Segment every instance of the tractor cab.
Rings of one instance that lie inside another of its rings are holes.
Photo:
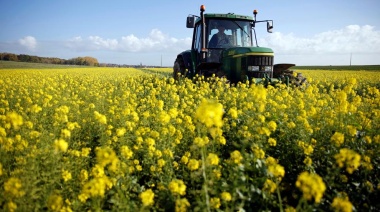
[[[230,13],[226,14],[201,14],[202,18],[194,15],[187,17],[187,28],[194,28],[192,47],[191,51],[195,57],[197,67],[196,70],[205,69],[212,69],[220,66],[222,62],[220,57],[223,51],[229,48],[238,47],[253,47],[252,31],[253,23],[253,18],[249,16],[243,16]]]

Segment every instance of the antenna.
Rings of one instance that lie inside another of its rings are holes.
[[[350,65],[351,67],[352,57],[352,51],[350,54]]]

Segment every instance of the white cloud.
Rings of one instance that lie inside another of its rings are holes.
[[[24,47],[31,51],[34,51],[36,49],[37,43],[36,39],[34,37],[30,36],[27,36],[21,39],[19,39],[19,44]]]
[[[163,33],[157,29],[153,29],[147,37],[140,38],[132,34],[125,36],[123,36],[119,39],[108,39],[102,38],[98,36],[90,36],[85,39],[79,36],[69,40],[66,45],[68,48],[74,49],[78,51],[109,50],[114,50],[124,52],[145,52],[154,51],[175,52],[179,53],[181,51],[190,48],[191,44],[191,38],[179,39],[171,37]]]
[[[292,33],[288,34],[284,34],[280,32],[276,32],[267,36],[267,37],[259,40],[259,45],[271,47],[276,52],[282,54],[336,54],[355,53],[376,54],[380,53],[380,31],[376,31],[373,26],[366,25],[362,26],[356,25],[349,25],[342,29],[329,31],[320,33],[310,38],[301,38]]]

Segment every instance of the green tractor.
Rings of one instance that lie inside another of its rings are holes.
[[[271,34],[273,27],[273,20],[268,20],[256,21],[257,10],[253,12],[254,18],[250,16],[239,15],[231,13],[225,14],[205,14],[205,7],[201,4],[200,11],[200,16],[191,15],[187,17],[186,28],[193,28],[193,37],[191,49],[178,54],[173,66],[173,78],[178,79],[181,77],[193,78],[197,75],[207,77],[214,76],[227,78],[228,82],[235,84],[239,82],[244,82],[248,80],[255,83],[260,83],[273,84],[281,82],[288,84],[302,85],[307,81],[300,73],[296,74],[288,69],[296,64],[274,64],[274,53],[272,49],[258,46],[255,29],[256,23],[267,22],[267,31]]]

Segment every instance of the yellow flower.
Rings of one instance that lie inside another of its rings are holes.
[[[338,145],[338,147],[344,143],[344,134],[343,134],[339,132],[335,132],[333,136],[332,135],[331,140],[337,147]]]
[[[129,147],[124,145],[124,146],[121,147],[121,154],[124,158],[129,159],[133,157],[133,153],[132,149],[131,151]]]
[[[57,151],[66,152],[68,148],[68,143],[63,139],[58,139],[54,141],[55,149]]]
[[[209,141],[210,140],[206,137],[203,138],[199,137],[195,137],[197,138],[194,138],[194,144],[200,147],[202,147],[206,145]]]
[[[228,192],[222,192],[221,195],[221,199],[225,201],[231,201],[232,199],[232,197],[230,193]]]
[[[303,162],[305,165],[310,166],[312,165],[312,159],[310,157],[306,157]]]
[[[284,167],[276,163],[272,163],[274,164],[269,164],[268,167],[268,171],[269,175],[280,179],[285,176],[285,171]]]
[[[81,202],[85,202],[88,198],[93,197],[104,197],[105,193],[105,191],[111,189],[113,186],[112,182],[105,176],[101,177],[97,177],[85,183],[80,194],[78,198],[79,198]]]
[[[181,163],[186,164],[188,163],[189,159],[186,155],[185,155],[181,157]]]
[[[211,165],[218,165],[219,163],[219,159],[217,155],[213,153],[208,153],[210,154],[206,157],[208,158],[206,159],[208,164]]]
[[[81,155],[82,157],[86,157],[90,154],[91,150],[91,148],[82,148]]]
[[[349,212],[353,211],[353,206],[352,204],[346,196],[345,198],[339,197],[335,197],[331,205],[333,207],[334,211],[345,212]]]
[[[64,180],[66,182],[72,179],[72,176],[70,172],[66,170],[62,170],[62,177]]]
[[[94,111],[95,118],[99,123],[103,124],[107,124],[107,119],[105,115],[103,115],[96,111]]]
[[[88,180],[88,174],[87,170],[82,169],[79,176],[81,182],[84,182]]]
[[[277,187],[276,183],[269,179],[266,179],[265,183],[264,184],[263,189],[264,191],[268,191],[269,193],[273,193],[275,192]]]
[[[15,130],[18,130],[21,125],[23,125],[23,117],[15,112],[11,112],[6,114],[6,121],[12,125]]]
[[[199,161],[195,159],[190,159],[187,165],[188,168],[192,171],[197,170],[199,167]]]
[[[241,154],[238,150],[233,151],[230,155],[230,158],[233,163],[238,164],[242,161],[240,160],[243,160],[243,158]]]
[[[215,101],[209,100],[203,100],[197,109],[196,112],[195,116],[198,121],[204,124],[209,128],[214,126],[217,127],[221,127],[223,124],[222,118],[223,114],[223,105]]]
[[[319,175],[307,172],[302,172],[298,177],[296,183],[296,187],[300,189],[303,193],[303,197],[307,200],[311,200],[314,198],[315,202],[318,203],[320,202],[326,189],[325,183],[324,183],[322,178]]]
[[[1,168],[3,168],[1,162],[0,165],[0,177],[3,173],[3,169]]]
[[[42,109],[42,108],[36,104],[35,104],[31,106],[30,111],[33,113],[37,113],[43,110]]]
[[[166,163],[167,162],[163,159],[159,159],[157,162],[158,167],[162,168]]]
[[[65,138],[70,138],[71,136],[71,131],[67,129],[62,129],[61,132],[61,136]]]
[[[351,174],[360,166],[361,156],[354,151],[346,148],[342,148],[344,149],[340,149],[339,153],[334,156],[334,157],[336,160],[336,162],[340,168],[346,167],[346,171],[350,174]]]
[[[356,136],[357,132],[357,130],[354,126],[348,125],[347,124],[347,128],[349,135],[354,136]]]
[[[10,212],[16,211],[17,207],[17,204],[12,201],[11,201],[7,203],[6,206]]]
[[[220,207],[221,203],[219,198],[215,197],[214,197],[210,199],[210,205],[212,208],[217,209]]]
[[[231,118],[235,119],[238,118],[238,113],[236,109],[237,108],[230,108],[230,111],[229,109],[228,113],[231,117]]]
[[[11,177],[4,183],[4,189],[5,193],[6,193],[14,197],[21,197],[25,195],[25,193],[22,189],[22,187],[21,180],[17,178]]]
[[[268,141],[269,145],[272,146],[276,146],[276,140],[273,138],[269,138]]]
[[[175,212],[185,212],[189,211],[187,209],[190,205],[190,204],[186,198],[181,198],[183,199],[176,199],[175,204]]]
[[[171,192],[175,195],[176,194],[181,195],[181,196],[186,194],[186,186],[182,180],[175,179],[170,182],[168,187]]]
[[[153,204],[154,202],[154,195],[155,195],[153,191],[151,189],[147,189],[147,190],[141,193],[140,194],[139,196],[141,201],[144,206],[149,206]]]
[[[121,137],[126,133],[126,129],[124,128],[118,128],[116,131],[116,133],[117,137]]]
[[[159,118],[159,122],[164,125],[169,123],[171,118],[171,116],[167,113],[165,111],[161,111],[158,118]]]
[[[110,147],[106,147],[102,148],[98,147],[97,149],[96,147],[96,157],[98,164],[104,167],[109,164],[113,165],[119,161],[119,160],[117,157],[115,152]]]
[[[254,145],[251,147],[251,149],[255,156],[255,158],[259,159],[263,159],[265,157],[265,153],[264,150],[261,149],[261,148]]]
[[[63,205],[63,199],[60,195],[54,194],[50,196],[49,196],[47,204],[48,204],[48,208],[53,211],[60,211]]]
[[[270,129],[272,132],[276,130],[277,129],[277,125],[276,122],[272,121],[271,120],[268,124],[269,131]]]

